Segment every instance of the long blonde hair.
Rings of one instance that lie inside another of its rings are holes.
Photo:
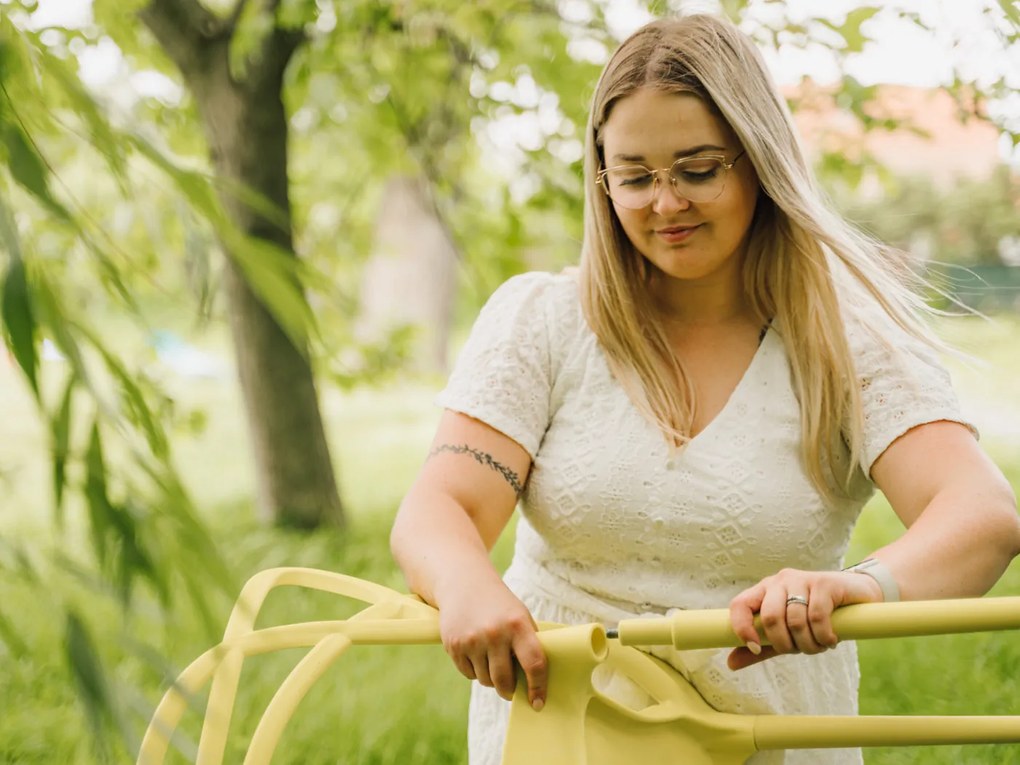
[[[910,286],[910,274],[901,258],[891,257],[887,249],[849,224],[827,206],[807,163],[791,116],[754,43],[729,22],[707,15],[692,15],[648,23],[620,45],[606,66],[596,87],[586,133],[584,243],[580,271],[581,299],[585,316],[607,355],[611,368],[637,407],[660,428],[669,444],[681,446],[690,439],[695,403],[693,388],[680,360],[674,355],[647,299],[647,265],[625,235],[608,199],[593,181],[603,162],[601,132],[615,103],[643,87],[698,96],[730,125],[754,166],[762,189],[751,226],[742,279],[751,307],[761,321],[776,320],[791,363],[794,387],[801,407],[802,457],[808,476],[824,496],[848,490],[862,453],[863,425],[860,396],[840,305],[871,301],[881,306],[897,324],[917,338],[934,343],[916,316],[922,303]]]

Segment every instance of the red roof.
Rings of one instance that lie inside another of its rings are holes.
[[[963,108],[944,89],[930,89],[901,85],[877,85],[876,97],[865,110],[870,116],[879,119],[891,118],[908,121],[893,131],[877,127],[865,133],[855,115],[839,101],[839,92],[829,85],[824,87],[805,79],[800,85],[784,89],[784,95],[796,103],[795,118],[810,156],[824,151],[837,151],[853,157],[865,150],[895,173],[928,175],[940,186],[950,185],[958,177],[987,177],[1003,160],[999,151],[1000,130],[988,121],[975,116],[973,103]]]

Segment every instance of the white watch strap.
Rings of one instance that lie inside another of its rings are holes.
[[[900,600],[899,588],[889,568],[879,560],[873,558],[869,558],[842,570],[849,572],[866,574],[875,580],[879,584],[885,602],[895,602]]]

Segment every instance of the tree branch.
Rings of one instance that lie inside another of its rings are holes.
[[[204,7],[196,0],[150,0],[149,4],[139,11],[139,18],[152,32],[166,52],[182,71],[190,69],[201,53],[205,43],[230,32],[231,27]]]
[[[296,50],[306,39],[305,31],[301,28],[291,29],[286,29],[275,23],[275,17],[282,0],[268,0],[268,10],[274,17],[274,31],[270,37],[271,41],[267,41],[267,45],[272,44],[276,48],[277,54],[285,62],[289,61]]]
[[[225,24],[228,35],[233,35],[244,13],[254,13],[269,19],[271,26],[247,58],[243,79],[245,87],[250,90],[257,90],[278,80],[298,47],[307,39],[302,28],[292,29],[281,27],[276,17],[282,0],[238,0]],[[275,89],[280,85],[268,85]]]
[[[248,5],[249,0],[238,0],[228,19],[227,25],[230,30],[234,29],[242,16],[246,6]]]

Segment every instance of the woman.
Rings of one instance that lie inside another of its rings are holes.
[[[1020,549],[1015,497],[1001,473],[979,449],[916,314],[917,300],[904,286],[886,252],[833,214],[821,201],[785,106],[752,42],[730,24],[707,15],[649,23],[621,45],[598,80],[587,130],[585,241],[578,275],[525,274],[502,285],[483,310],[439,403],[445,408],[429,457],[399,511],[391,545],[413,591],[439,607],[443,644],[461,672],[474,680],[469,741],[472,765],[499,763],[507,704],[514,690],[514,661],[523,667],[534,708],[544,704],[546,665],[532,620],[604,623],[681,608],[729,607],[735,629],[746,645],[731,652],[699,651],[666,656],[715,708],[742,713],[855,714],[858,668],[853,644],[840,644],[829,619],[834,608],[851,603],[972,596],[986,592]],[[874,554],[863,568],[840,571],[853,523],[875,487],[883,491],[908,530]],[[487,555],[519,501],[522,510],[512,564],[502,580]],[[760,753],[753,763],[860,763],[858,750]],[[771,647],[762,649],[751,621],[759,613]]]

